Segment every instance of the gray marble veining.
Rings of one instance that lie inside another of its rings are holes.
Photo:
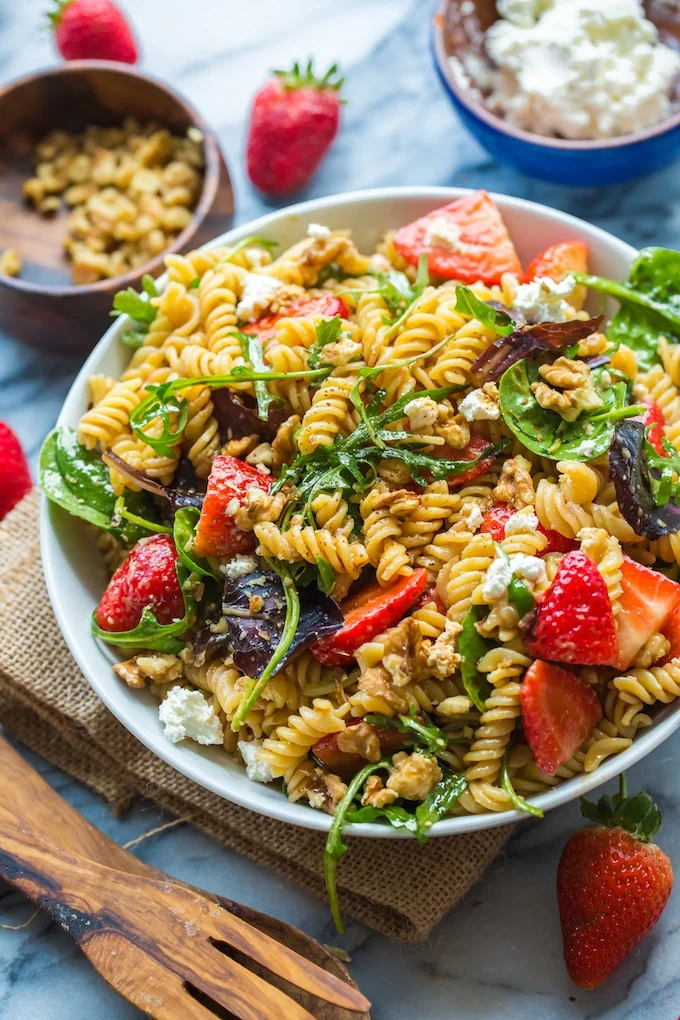
[[[234,176],[238,223],[263,213],[268,206],[251,191],[243,172],[244,119],[253,92],[269,68],[312,54],[323,64],[339,58],[349,74],[342,135],[305,197],[379,185],[418,183],[481,186],[549,204],[588,219],[639,246],[653,242],[678,247],[680,183],[677,166],[644,181],[599,191],[559,188],[524,178],[492,161],[462,129],[438,83],[429,55],[430,2],[419,0],[284,0],[244,4],[231,0],[194,0],[189,6],[176,0],[127,0],[143,45],[145,69],[178,85],[203,112],[220,136]],[[352,972],[374,1003],[375,1020],[404,1020],[411,1017],[505,1020],[582,1020],[599,1017],[609,1020],[675,1020],[680,1013],[680,898],[676,892],[657,927],[603,990],[587,994],[572,988],[563,968],[554,890],[555,869],[562,845],[580,819],[574,803],[537,823],[525,822],[482,881],[421,947],[401,947],[353,923],[343,944],[353,956]],[[0,931],[0,1017],[4,1020],[89,1020],[92,1016],[121,1020],[140,1017],[99,980],[62,932],[41,915],[23,932]],[[155,866],[283,917],[327,943],[337,944],[325,906],[184,826],[142,844],[136,851]],[[14,338],[0,337],[0,417],[15,428],[35,459],[42,439],[52,424],[79,364],[27,350]],[[44,0],[0,0],[0,82],[52,62],[53,52],[41,22]],[[665,814],[662,842],[676,861],[680,861],[680,800],[677,773],[680,733],[629,772],[630,788],[644,786],[658,798]],[[123,820],[114,819],[99,798],[34,757],[30,758],[51,783],[101,829],[123,844],[162,821],[153,805],[139,805]],[[19,924],[31,914],[31,906],[13,891],[0,886],[0,923]]]

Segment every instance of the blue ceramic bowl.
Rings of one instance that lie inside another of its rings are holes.
[[[431,45],[437,72],[463,124],[484,148],[501,163],[509,165],[527,175],[554,183],[576,186],[601,186],[639,178],[667,166],[680,157],[680,112],[657,125],[637,133],[603,141],[572,141],[540,136],[516,128],[487,110],[477,98],[458,84],[450,65],[450,57],[456,53],[456,42],[465,40],[468,30],[473,34],[485,30],[494,19],[488,3],[462,3],[458,0],[442,0],[438,13],[433,22]]]

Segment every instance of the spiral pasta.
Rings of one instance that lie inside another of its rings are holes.
[[[304,561],[314,564],[320,559],[325,560],[338,574],[345,574],[355,580],[363,567],[369,560],[365,547],[360,542],[350,542],[344,534],[330,531],[325,528],[316,529],[295,524],[283,532],[274,524],[267,522],[255,526],[254,530],[259,543],[260,554],[275,557],[290,563]]]
[[[298,714],[289,717],[287,725],[279,726],[271,736],[266,738],[257,756],[268,765],[274,777],[282,777],[288,781],[307,756],[310,748],[321,738],[331,733],[338,733],[345,729],[345,716],[349,711],[350,707],[348,703],[340,707],[334,707],[327,699],[315,699],[311,707],[302,706]]]

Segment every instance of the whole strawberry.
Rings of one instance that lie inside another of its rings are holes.
[[[65,60],[98,59],[135,64],[138,59],[138,50],[131,30],[122,12],[111,0],[56,0],[55,8],[47,14],[55,31],[57,46]]]
[[[183,594],[176,569],[178,556],[172,540],[167,535],[158,535],[140,541],[112,577],[95,613],[96,622],[100,629],[109,632],[122,632],[134,629],[140,622],[144,609],[149,608],[160,624],[167,625],[183,618],[185,611]]]
[[[571,836],[562,853],[557,876],[557,892],[567,970],[574,983],[584,989],[595,989],[611,976],[630,952],[657,922],[668,900],[673,884],[672,865],[666,853],[650,841],[661,825],[661,813],[648,795],[643,792],[627,800],[625,782],[622,775],[619,794],[612,798],[602,797],[597,805],[582,799],[583,816],[598,823],[597,827],[582,829]]]
[[[260,89],[254,100],[247,146],[247,170],[252,183],[260,190],[271,195],[284,195],[301,189],[309,182],[328,150],[338,131],[341,100],[338,95],[344,79],[337,77],[337,65],[333,65],[321,79],[314,76],[311,59],[303,70],[296,61],[291,71],[274,71],[275,77]]]
[[[32,484],[29,468],[22,446],[13,431],[4,423],[0,421],[0,521],[4,518],[25,495],[30,491]]]

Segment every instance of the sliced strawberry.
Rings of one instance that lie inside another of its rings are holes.
[[[95,615],[97,624],[101,630],[109,632],[121,632],[134,629],[140,622],[144,608],[149,608],[160,624],[167,625],[176,620],[181,620],[185,614],[184,601],[176,568],[178,557],[173,541],[167,535],[157,535],[140,541],[113,575],[101,599]]]
[[[309,649],[317,659],[325,664],[342,665],[352,663],[356,649],[402,619],[424,590],[428,582],[427,570],[419,568],[410,575],[402,578],[389,588],[382,588],[376,583],[368,586],[344,602],[342,607],[345,618],[344,627],[333,635],[318,641]]]
[[[362,755],[341,750],[338,745],[338,733],[332,733],[322,738],[313,745],[311,753],[325,768],[347,780],[352,778],[368,761]],[[382,729],[372,726],[378,737],[382,754],[392,753],[405,747],[406,735],[396,730]],[[347,724],[347,728],[357,725],[364,720],[358,719],[352,719]]]
[[[225,557],[254,551],[257,543],[252,532],[245,532],[235,525],[234,515],[243,503],[248,490],[253,486],[269,492],[273,479],[234,457],[228,456],[218,456],[213,460],[205,497],[196,532],[194,551],[200,557],[210,556]]]
[[[547,277],[555,281],[559,281],[566,275],[570,273],[588,273],[588,249],[585,244],[578,242],[560,242],[547,248],[532,260],[524,275],[524,282],[530,282],[539,277]]]
[[[647,408],[643,415],[636,417],[630,420],[642,422],[646,426],[652,426],[647,437],[649,442],[658,453],[663,456],[667,456],[662,443],[664,436],[665,419],[662,411],[658,404],[650,400],[643,400],[639,402],[645,404]]]
[[[413,612],[423,608],[430,603],[434,603],[437,611],[444,615],[446,614],[446,607],[433,585],[424,591],[413,604],[411,608]]]
[[[528,669],[521,684],[520,693],[524,734],[539,769],[543,775],[550,776],[576,752],[602,717],[602,709],[594,690],[573,673],[553,664],[537,660]]]
[[[680,585],[662,574],[625,557],[622,567],[622,592],[619,602],[621,608],[617,620],[618,642],[617,650],[611,662],[617,669],[628,669],[637,653],[653,633],[663,630],[680,603]]]
[[[401,228],[394,236],[394,247],[410,264],[417,265],[421,254],[427,254],[429,271],[434,275],[467,283],[483,282],[490,285],[500,283],[502,275],[507,272],[520,275],[522,271],[521,264],[497,206],[485,191],[481,190],[456,200]],[[446,235],[445,243],[441,233]]]
[[[303,298],[293,303],[286,308],[284,312],[265,316],[255,322],[249,323],[243,327],[243,332],[253,335],[257,335],[263,342],[272,339],[276,336],[276,325],[282,318],[297,317],[310,317],[317,316],[327,318],[338,316],[344,319],[348,319],[350,314],[348,307],[342,299],[331,295],[324,295],[314,298]]]
[[[515,508],[503,503],[495,503],[485,512],[480,531],[491,534],[494,540],[500,542],[505,538],[507,521],[517,512]],[[579,543],[574,540],[568,539],[552,529],[547,529],[539,522],[537,530],[548,538],[548,543],[543,551],[542,555],[552,552],[566,553],[579,548]]]
[[[535,615],[526,637],[530,654],[538,658],[584,665],[610,664],[616,653],[616,631],[611,604],[606,584],[595,563],[581,551],[572,551],[563,558],[551,586],[541,597],[537,605]]]
[[[474,460],[493,444],[479,435],[473,434],[467,447],[462,450],[455,450],[447,445],[434,446],[429,455],[439,459],[456,461],[467,460]],[[495,455],[486,458],[482,458],[476,465],[467,471],[449,478],[448,482],[449,488],[453,489],[466,484],[490,470],[495,461]]]
[[[670,647],[668,652],[664,658],[658,664],[663,665],[680,656],[680,607],[676,607],[665,626],[663,630],[663,634],[670,642]]]

